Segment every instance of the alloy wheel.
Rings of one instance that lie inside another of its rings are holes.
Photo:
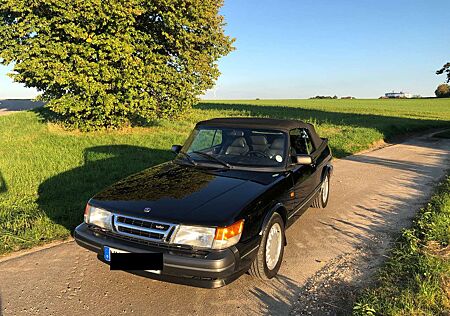
[[[281,253],[282,245],[282,231],[281,227],[278,223],[274,223],[270,229],[267,237],[266,248],[266,254],[265,259],[268,270],[273,270],[277,264]]]

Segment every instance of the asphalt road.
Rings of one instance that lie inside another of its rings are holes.
[[[43,106],[44,103],[39,101],[34,101],[30,99],[0,99],[0,116],[14,113],[18,111],[30,110]]]
[[[409,224],[416,211],[426,202],[436,181],[443,176],[449,165],[450,151],[450,141],[424,136],[374,151],[352,156],[335,162],[335,173],[332,179],[331,200],[326,210],[309,209],[287,232],[288,243],[279,277],[269,282],[262,282],[245,275],[230,285],[216,290],[209,290],[161,282],[118,271],[109,272],[109,267],[98,261],[94,255],[71,242],[22,256],[9,258],[0,262],[0,310],[5,315],[115,315],[122,314],[150,315],[197,314],[201,315],[220,314],[234,315],[263,314],[288,314],[301,293],[304,283],[335,258],[344,254],[355,253],[368,246],[372,249],[373,263],[378,262],[389,243],[391,236]]]

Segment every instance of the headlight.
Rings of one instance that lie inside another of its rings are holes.
[[[194,226],[181,225],[170,243],[177,244],[189,245],[197,248],[220,249],[228,248],[236,244],[240,239],[243,228],[244,220],[241,220],[227,227],[216,227],[218,228]]]
[[[211,248],[213,243],[216,229],[214,228],[195,226],[180,225],[180,226],[175,236],[172,241],[172,243],[177,244],[182,244],[200,248]]]
[[[88,204],[87,204],[84,216],[84,219],[87,224],[91,224],[105,229],[112,230],[112,213],[100,208],[95,207]]]

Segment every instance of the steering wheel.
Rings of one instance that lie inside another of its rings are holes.
[[[248,152],[244,155],[246,156],[250,156],[261,157],[270,159],[270,156],[266,153],[259,151],[257,151],[253,150]]]

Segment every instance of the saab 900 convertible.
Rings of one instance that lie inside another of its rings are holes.
[[[299,121],[256,118],[221,118],[199,122],[183,146],[175,145],[171,148],[176,154],[174,160],[150,168],[120,181],[91,198],[86,206],[84,222],[76,228],[74,236],[78,244],[97,253],[99,259],[113,266],[115,256],[123,263],[130,262],[130,266],[122,269],[162,280],[210,288],[219,287],[231,282],[247,271],[258,278],[269,279],[275,276],[280,268],[286,243],[285,230],[309,207],[324,208],[328,203],[332,170],[332,158],[327,139],[320,138],[312,125]],[[148,266],[131,264],[131,262],[152,258],[159,263],[148,261]],[[153,254],[153,257],[133,256],[133,254]],[[115,254],[130,254],[124,257]]]

